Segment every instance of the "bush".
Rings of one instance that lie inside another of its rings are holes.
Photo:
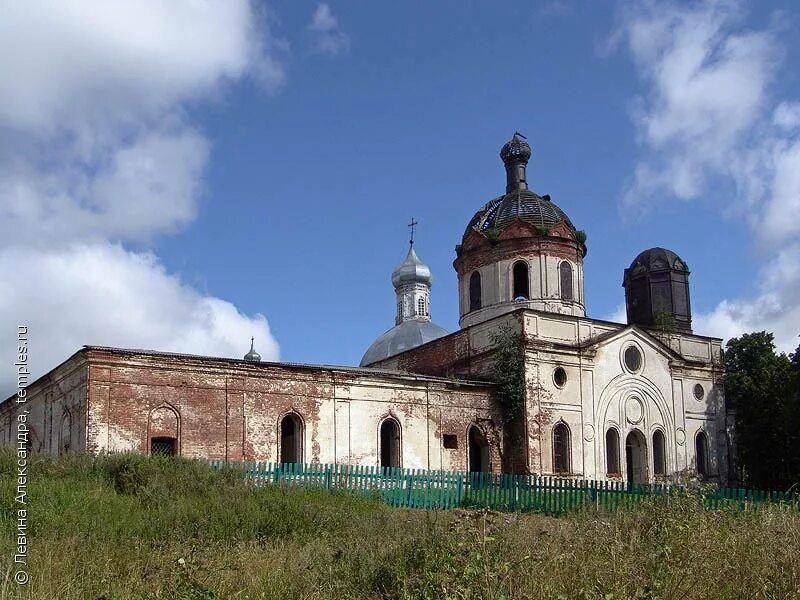
[[[0,586],[0,597],[58,599],[110,598],[291,598],[350,599],[463,598],[505,600],[553,598],[798,598],[795,574],[800,572],[800,517],[797,512],[766,505],[757,512],[707,511],[702,508],[702,490],[649,498],[630,512],[585,511],[559,518],[469,510],[443,512],[391,509],[372,499],[340,493],[277,487],[252,488],[237,470],[215,471],[201,461],[127,455],[103,456],[74,455],[55,459],[35,455],[29,463],[29,496],[31,584],[19,589],[8,574]],[[4,556],[12,557],[15,526],[14,480],[4,476],[1,514]],[[6,475],[15,472],[12,454],[0,453],[0,470]]]

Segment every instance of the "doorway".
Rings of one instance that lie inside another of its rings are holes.
[[[298,463],[302,462],[303,423],[296,414],[290,413],[283,417],[280,424],[280,464]]]
[[[469,429],[468,437],[469,441],[469,454],[468,459],[470,472],[489,472],[489,445],[483,433],[476,425],[472,425]]]
[[[401,448],[400,427],[396,420],[392,418],[387,418],[382,423],[380,427],[380,466],[383,468],[399,468],[401,465]]]
[[[626,436],[626,473],[628,482],[635,485],[647,483],[647,450],[645,438],[641,432],[637,430],[633,430]]]

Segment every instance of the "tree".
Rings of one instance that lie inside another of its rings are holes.
[[[773,335],[766,332],[757,332],[730,339],[725,354],[725,392],[728,405],[736,411],[736,437],[739,460],[747,485],[763,488],[786,489],[800,480],[800,396],[798,392],[798,353],[793,354],[792,360],[784,354],[776,354]]]

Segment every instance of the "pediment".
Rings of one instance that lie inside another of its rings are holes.
[[[635,325],[628,325],[616,331],[610,332],[591,338],[584,343],[583,349],[598,349],[602,347],[607,346],[625,338],[633,338],[650,347],[656,352],[670,359],[679,360],[685,360],[682,356],[647,331]]]
[[[557,224],[550,230],[549,235],[569,239],[575,239],[575,235],[569,226],[566,223],[562,222]]]
[[[519,218],[504,227],[500,232],[498,238],[500,240],[531,237],[539,235],[535,227],[531,224]]]

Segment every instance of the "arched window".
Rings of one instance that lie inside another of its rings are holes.
[[[165,405],[152,411],[149,420],[150,451],[151,455],[163,455],[172,456],[179,454],[179,445],[178,441],[180,426],[178,413],[169,406]]]
[[[556,473],[571,473],[570,433],[569,429],[564,422],[560,422],[553,427],[553,471]]]
[[[421,297],[422,298],[418,298],[417,303],[417,312],[418,316],[426,316],[425,301],[425,299]]]
[[[652,441],[653,449],[653,472],[655,476],[666,476],[666,447],[664,434],[659,429],[653,433]]]
[[[468,460],[470,472],[489,472],[490,468],[489,453],[489,446],[485,436],[477,425],[471,425],[468,432],[469,450]]]
[[[479,272],[475,270],[470,277],[469,284],[469,310],[473,311],[481,308],[482,304],[481,291],[481,276]]]
[[[561,298],[564,300],[573,300],[573,276],[572,267],[570,263],[566,261],[562,261],[559,267]]]
[[[380,466],[384,468],[401,467],[401,448],[400,427],[398,422],[392,418],[387,418],[381,423],[380,430]]]
[[[606,433],[606,458],[607,476],[619,476],[621,472],[620,467],[619,436],[617,430],[613,428],[609,428]]]
[[[303,423],[298,414],[290,413],[283,417],[280,423],[280,464],[297,463],[302,462],[303,450]]]
[[[695,439],[696,463],[696,470],[699,476],[706,477],[708,474],[708,440],[706,435],[703,431],[699,431]]]
[[[59,434],[59,440],[60,452],[63,453],[69,452],[71,445],[71,433],[72,429],[71,422],[71,416],[68,410],[65,409],[63,415],[61,423],[61,428]]]
[[[529,283],[529,269],[527,263],[520,261],[515,263],[513,269],[513,300],[524,299],[526,300],[530,298]]]
[[[397,319],[398,323],[402,321],[403,315],[403,303],[400,299],[397,303]]]

